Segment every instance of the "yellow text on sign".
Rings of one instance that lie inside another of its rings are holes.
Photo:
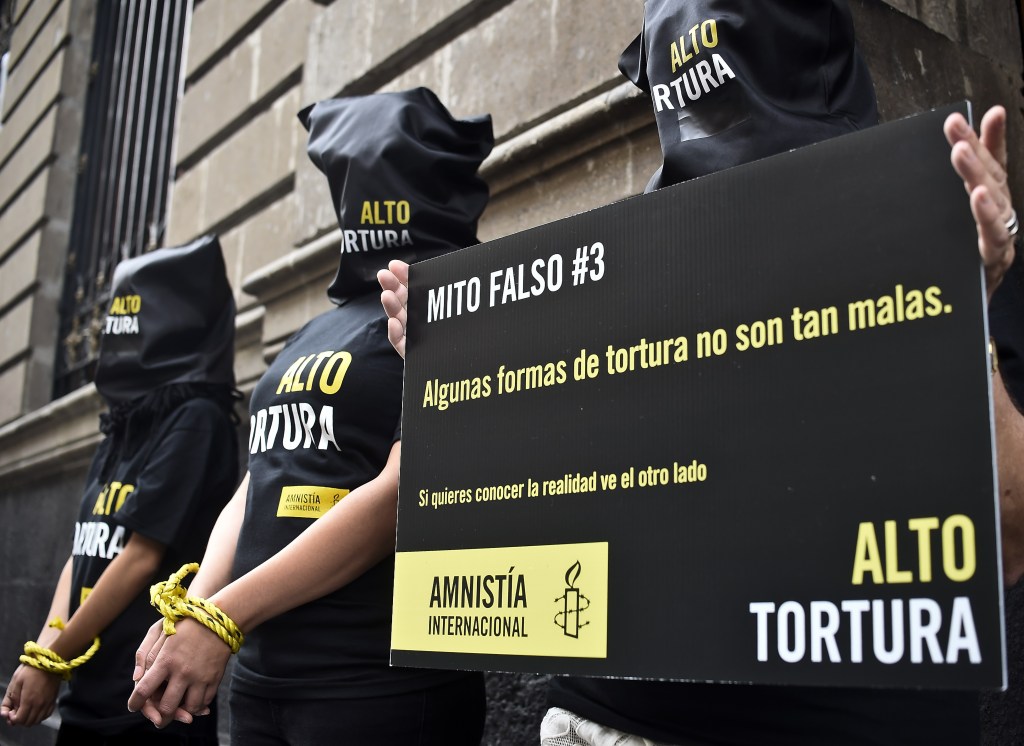
[[[292,517],[316,519],[322,516],[348,494],[350,490],[316,486],[284,486],[282,490],[276,517]]]
[[[608,544],[598,543],[406,552],[396,554],[392,639],[392,649],[419,651],[580,658],[607,658]]]

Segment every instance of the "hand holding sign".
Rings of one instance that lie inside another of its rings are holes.
[[[980,140],[961,115],[954,114],[947,118],[944,127],[946,137],[951,146],[951,161],[958,174],[963,178],[977,226],[979,249],[986,271],[989,300],[1013,261],[1017,219],[1013,207],[1007,179],[1006,114],[1004,107],[998,106],[988,110],[982,119]]]
[[[388,328],[388,337],[398,353],[404,360],[405,354],[406,325],[407,313],[409,264],[399,260],[392,260],[389,264],[387,269],[383,269],[378,272],[377,277],[382,288],[381,301],[389,317]]]

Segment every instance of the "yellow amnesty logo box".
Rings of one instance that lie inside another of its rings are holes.
[[[605,658],[607,654],[608,564],[607,542],[578,544],[405,552],[396,553],[392,648],[400,650],[578,658]]]
[[[330,487],[312,486],[284,486],[282,490],[276,517],[291,517],[316,519],[322,516],[348,494],[349,490]]]

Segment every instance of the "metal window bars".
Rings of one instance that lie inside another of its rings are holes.
[[[189,14],[189,0],[118,0],[97,3],[92,57],[84,116],[74,205],[60,314],[61,324],[54,384],[55,399],[92,380],[114,267],[121,260],[161,246],[165,232],[175,114],[181,84],[183,43]]]

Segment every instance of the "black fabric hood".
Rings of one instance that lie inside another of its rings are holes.
[[[338,304],[376,287],[376,272],[394,258],[410,263],[478,243],[475,228],[488,199],[488,185],[476,175],[478,168],[494,146],[490,115],[461,120],[454,119],[433,92],[423,87],[407,91],[325,100],[301,111],[299,117],[309,134],[307,151],[311,161],[326,175],[343,237],[338,273],[327,292],[330,299]]]
[[[648,191],[823,140],[878,123],[876,100],[869,73],[855,46],[853,22],[844,0],[645,0],[643,31],[620,57],[619,67],[623,74],[652,97],[665,162],[646,187]]]
[[[206,236],[184,246],[163,248],[119,263],[115,269],[111,292],[111,300],[100,345],[95,384],[109,406],[132,401],[160,387],[174,383],[196,383],[234,385],[233,367],[235,306],[219,242],[215,236]]]

